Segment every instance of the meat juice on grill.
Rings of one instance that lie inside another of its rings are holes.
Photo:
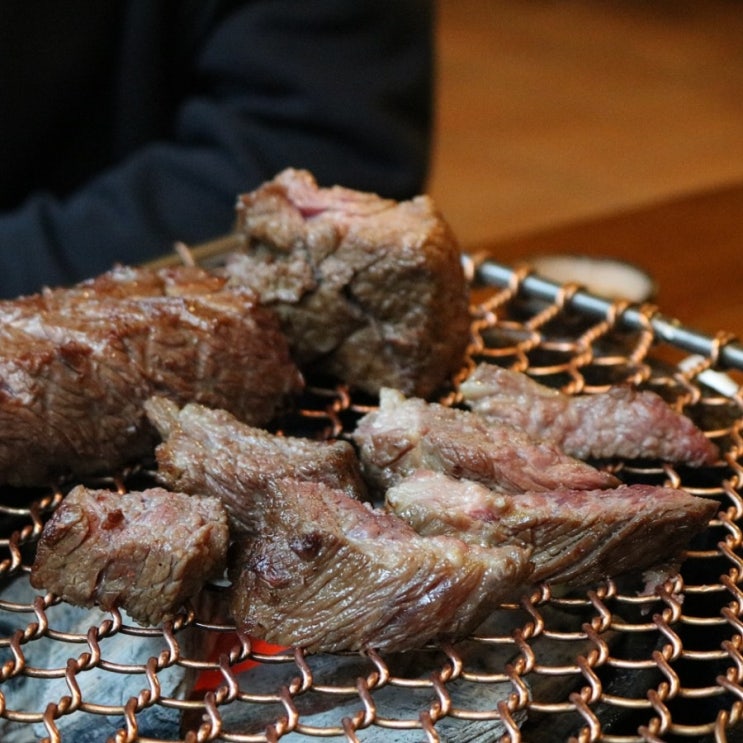
[[[627,385],[615,386],[602,393],[578,396],[572,396],[538,383],[526,374],[505,369],[492,364],[480,363],[459,387],[465,404],[488,422],[510,424],[532,435],[554,443],[567,453],[581,459],[621,458],[626,459],[654,459],[697,466],[714,463],[719,457],[718,449],[689,418],[675,411],[657,394],[648,390],[636,390]]]
[[[142,403],[155,393],[182,402],[191,400],[229,409],[252,424],[265,424],[302,388],[303,378],[289,356],[288,347],[274,313],[258,304],[252,291],[228,288],[208,274],[194,269],[172,270],[163,273],[122,269],[66,291],[58,290],[0,303],[0,317],[5,318],[0,330],[0,481],[16,485],[41,485],[60,475],[81,475],[111,470],[152,453],[157,438],[145,415]]]
[[[33,587],[51,591],[70,603],[88,607],[96,605],[104,609],[123,608],[133,618],[143,624],[156,624],[173,616],[186,600],[196,596],[208,580],[221,577],[225,569],[229,534],[226,514],[218,498],[186,495],[157,488],[123,494],[106,490],[95,490],[79,485],[71,490],[45,525],[38,546],[30,577]]]
[[[531,557],[535,567],[530,579],[585,587],[607,578],[645,570],[661,564],[672,565],[695,536],[704,530],[719,509],[719,502],[690,495],[682,490],[648,485],[623,485],[607,490],[562,490],[514,494],[497,493],[479,483],[454,479],[439,472],[419,471],[387,490],[386,506],[423,535],[450,535],[483,547],[512,544],[532,548]]]
[[[407,398],[398,391],[383,388],[380,395],[379,407],[360,419],[352,435],[358,447],[364,476],[380,494],[404,477],[422,468],[441,471],[454,477],[475,480],[499,491],[515,493],[530,490],[552,490],[564,487],[576,489],[597,489],[617,486],[618,482],[615,477],[567,455],[551,444],[531,438],[516,428],[506,425],[488,425],[474,413],[413,397]]]
[[[163,398],[154,398],[145,403],[147,414],[163,440],[156,450],[158,480],[171,489],[194,493],[207,493],[220,497],[230,515],[234,532],[249,533],[257,529],[271,482],[282,477],[321,482],[354,498],[366,498],[366,489],[353,447],[346,441],[323,441],[273,434],[265,430],[246,425],[224,410],[211,409],[198,404],[188,404],[181,408],[171,401]]]
[[[323,483],[281,479],[271,482],[260,515],[261,527],[253,537],[239,542],[230,574],[232,616],[241,629],[275,643],[302,647],[311,652],[357,650],[373,647],[389,652],[417,648],[432,640],[454,640],[469,635],[501,602],[518,597],[531,570],[528,551],[513,545],[485,550],[448,536],[422,537],[400,519],[354,499]]]
[[[301,368],[317,369],[355,388],[374,394],[384,385],[424,397],[448,381],[449,376],[463,368],[465,351],[470,338],[469,290],[461,263],[461,251],[448,225],[426,195],[402,203],[342,187],[319,188],[310,172],[289,168],[254,191],[239,197],[237,212],[239,230],[246,234],[248,249],[229,258],[224,269],[234,283],[248,286],[279,314],[293,354]]]

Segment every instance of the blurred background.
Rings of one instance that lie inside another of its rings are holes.
[[[743,2],[722,0],[439,0],[437,133],[429,190],[465,247],[508,238],[632,208],[690,192],[743,181]]]

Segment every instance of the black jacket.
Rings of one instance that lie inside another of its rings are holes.
[[[170,250],[175,240],[193,243],[226,233],[233,223],[235,197],[288,166],[311,169],[321,185],[341,184],[403,199],[425,188],[431,131],[433,17],[429,2],[415,0],[3,0],[0,11],[0,296],[11,296],[77,280],[109,269],[115,262],[136,263]]]

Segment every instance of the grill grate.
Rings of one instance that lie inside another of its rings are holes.
[[[604,741],[608,742],[729,740],[743,713],[743,470],[741,466],[743,414],[733,340],[726,334],[707,340],[673,323],[693,344],[670,338],[654,308],[600,302],[588,308],[575,286],[529,288],[529,273],[491,267],[480,275],[492,286],[475,289],[470,362],[487,361],[523,370],[570,393],[595,392],[624,380],[651,388],[692,417],[720,446],[724,460],[712,467],[694,471],[656,463],[611,463],[612,470],[625,482],[667,483],[720,502],[719,515],[690,548],[681,572],[651,595],[641,593],[641,580],[611,580],[583,592],[564,593],[543,585],[515,604],[504,606],[469,641],[392,656],[368,655],[307,656],[299,650],[274,648],[237,633],[219,614],[222,587],[212,585],[200,605],[186,606],[176,620],[156,628],[140,628],[120,612],[80,611],[30,589],[27,572],[44,521],[64,495],[65,487],[31,492],[7,489],[0,492],[0,706],[0,738],[4,741],[231,741],[238,742],[328,739],[355,741]],[[344,387],[310,388],[297,415],[283,422],[286,431],[315,436],[343,436],[374,401],[351,397]],[[91,484],[122,490],[152,483],[152,473],[141,467]]]

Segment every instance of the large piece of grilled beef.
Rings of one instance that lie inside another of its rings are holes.
[[[238,200],[238,227],[247,236],[247,253],[234,255],[225,268],[234,283],[250,287],[279,314],[295,359],[302,368],[317,369],[356,388],[375,393],[384,385],[426,397],[463,366],[470,326],[469,295],[458,244],[443,217],[425,195],[402,203],[342,187],[320,188],[308,171],[289,169]]]
[[[304,380],[294,364],[274,313],[258,304],[252,291],[225,287],[225,281],[200,270],[186,267],[159,272],[145,269],[120,269],[78,286],[0,303],[0,432],[0,481],[18,485],[40,485],[59,475],[80,475],[111,470],[152,453],[157,436],[145,417],[143,402],[153,395],[164,395],[182,403],[193,400],[212,406],[227,408],[249,423],[266,424],[301,388]]]
[[[147,413],[164,438],[157,448],[158,478],[169,487],[218,496],[226,507],[236,542],[230,557],[231,603],[235,621],[245,630],[278,644],[298,645],[315,652],[374,647],[399,650],[419,646],[429,639],[461,637],[473,628],[505,598],[515,595],[532,569],[526,548],[512,547],[491,551],[469,546],[454,538],[422,538],[398,518],[374,509],[358,500],[365,492],[354,450],[347,442],[314,441],[270,434],[239,422],[227,412],[190,404],[180,409],[170,401],[155,398],[147,402]]]
[[[353,433],[353,438],[358,447],[364,475],[379,493],[420,469],[441,471],[454,477],[475,480],[497,490],[514,493],[530,490],[553,490],[558,488],[593,489],[612,487],[619,484],[615,477],[567,455],[554,445],[531,438],[516,428],[505,425],[488,425],[474,413],[413,397],[407,398],[396,390],[382,389],[379,407],[360,419]]]
[[[483,547],[513,544],[532,548],[531,559],[535,565],[532,580],[586,586],[608,578],[652,568],[661,563],[673,564],[692,539],[706,527],[719,508],[717,501],[693,496],[681,490],[647,485],[621,485],[614,489],[592,490],[563,489],[555,491],[510,494],[496,493],[479,483],[466,480],[456,480],[441,473],[420,470],[387,491],[386,501],[388,508],[423,535],[450,535]]]
[[[240,542],[232,568],[231,607],[237,626],[271,642],[302,647],[311,652],[357,650],[372,647],[389,651],[417,648],[432,640],[457,639],[468,635],[503,601],[517,598],[531,570],[527,551],[513,545],[486,550],[451,537],[422,537],[397,517],[372,508],[323,483],[281,479],[270,483],[260,516],[261,527],[253,537]]]
[[[30,579],[33,586],[53,592],[72,604],[84,606],[97,605],[106,610],[122,608],[141,624],[155,624],[172,617],[185,601],[196,596],[208,580],[221,577],[225,569],[229,537],[226,513],[218,499],[173,493],[160,488],[125,494],[76,486],[65,498],[45,526],[38,544]]]
[[[552,442],[573,456],[583,459],[617,458],[630,459],[654,459],[697,466],[713,463],[720,456],[717,448],[689,418],[676,411],[657,394],[649,390],[638,390],[626,385],[612,387],[602,393],[572,396],[541,384],[527,375],[486,363],[480,363],[460,386],[464,402],[487,422],[511,424],[530,435]]]

